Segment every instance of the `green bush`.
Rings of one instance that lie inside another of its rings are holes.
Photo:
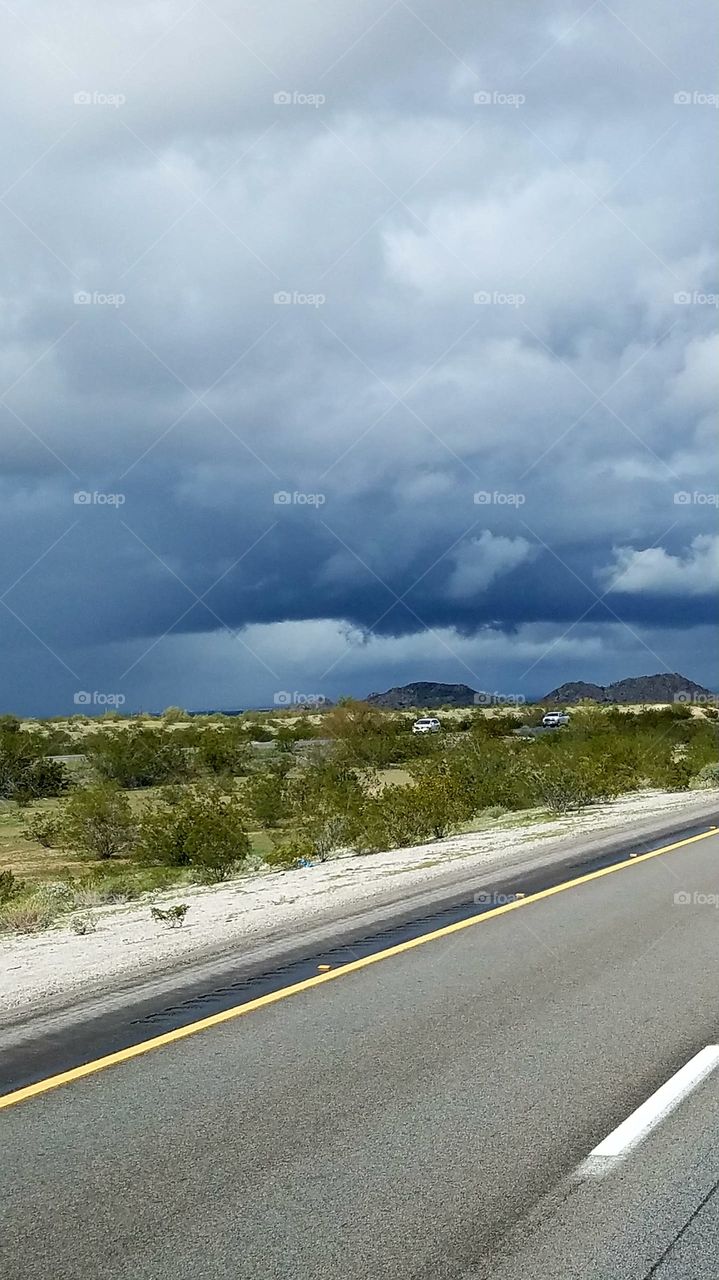
[[[75,790],[65,802],[58,823],[58,835],[61,846],[93,858],[106,859],[125,853],[131,847],[135,834],[135,824],[127,797],[116,784],[108,782]]]
[[[275,827],[285,815],[287,804],[286,786],[283,779],[277,772],[266,770],[251,777],[248,782],[245,793],[251,815],[261,827]]]
[[[85,754],[101,779],[117,783],[121,788],[134,789],[184,780],[190,772],[187,753],[173,732],[151,727],[133,727],[125,730],[96,733],[85,741]]]
[[[312,841],[306,837],[296,836],[276,845],[264,855],[264,863],[273,870],[280,870],[293,869],[312,859],[314,851]]]
[[[697,774],[692,777],[690,785],[694,788],[709,788],[719,786],[719,762],[715,762],[704,765]]]
[[[313,856],[323,861],[338,848],[353,845],[357,820],[365,802],[362,788],[353,770],[346,764],[333,760],[319,760],[288,781],[286,787],[287,807],[301,838],[311,846]]]
[[[75,904],[75,894],[72,886],[65,881],[43,881],[34,888],[32,894],[27,900],[37,907],[47,909],[53,916],[59,912],[71,909]]]
[[[532,775],[537,799],[552,812],[563,813],[579,809],[606,797],[593,783],[589,773],[579,769],[571,771],[565,767],[546,766],[545,768],[533,770]]]
[[[227,775],[238,776],[247,774],[249,770],[250,752],[247,744],[230,731],[219,729],[206,729],[200,733],[197,740],[196,763],[199,769],[203,772],[215,775]]]
[[[59,846],[60,830],[60,822],[58,813],[39,813],[34,815],[24,823],[24,834],[30,839],[35,841],[45,848],[55,848]]]
[[[0,907],[14,898],[21,894],[25,887],[25,882],[18,879],[10,869],[0,870]]]
[[[56,796],[66,789],[68,781],[65,769],[61,764],[46,757],[46,747],[41,735],[11,731],[0,732],[0,799],[12,799],[22,804],[29,803],[32,799],[48,796]]]
[[[181,791],[169,788],[154,805],[148,807],[140,817],[138,838],[135,854],[138,861],[158,865],[191,868],[200,879],[210,882],[221,881],[241,866],[252,850],[245,826],[245,809],[236,795],[228,795],[215,786],[205,789]]]
[[[432,792],[421,785],[389,786],[379,794],[366,796],[363,806],[354,814],[348,831],[352,846],[359,852],[373,852],[422,844],[437,836],[444,835],[458,821],[454,810],[448,811],[446,794],[439,788]]]

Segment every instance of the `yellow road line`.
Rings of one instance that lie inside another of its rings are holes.
[[[0,1109],[6,1108],[74,1081],[94,1074],[106,1068],[129,1060],[303,992],[430,942],[478,925],[515,910],[521,909],[562,892],[596,880],[715,835],[717,828],[711,828],[704,832],[643,854],[631,856],[624,861],[589,873],[525,897],[519,898],[482,914],[459,921],[305,980],[149,1039],[1,1096]]]

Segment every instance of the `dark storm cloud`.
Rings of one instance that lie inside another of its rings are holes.
[[[613,638],[595,654],[597,679],[616,653],[618,620],[627,624],[632,661],[677,664],[667,637],[711,622],[711,576],[716,572],[710,479],[717,368],[714,195],[705,160],[714,129],[708,8],[603,4],[80,5],[81,41],[59,31],[49,6],[38,6],[31,28],[4,17],[15,53],[4,87],[8,114],[19,120],[5,140],[5,286],[1,315],[4,450],[2,643],[17,695],[59,703],[66,662],[72,670],[91,660],[110,679],[136,662],[129,692],[141,686],[143,648],[169,637],[212,636],[256,626],[275,667],[284,643],[288,665],[305,641],[283,622],[352,627],[407,643],[427,627],[469,643],[484,627],[506,636],[507,671],[534,626],[531,644],[550,649],[573,624]],[[200,687],[177,653],[162,640],[180,686],[174,700],[193,702]],[[343,679],[361,671],[359,650],[345,660]]]

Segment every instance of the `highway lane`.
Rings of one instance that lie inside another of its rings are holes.
[[[101,1276],[127,1280],[266,1277],[275,1280],[503,1276],[646,1277],[675,1280],[716,1217],[719,1092],[712,1076],[612,1175],[590,1185],[572,1182],[573,1172],[594,1146],[705,1045],[719,1042],[718,909],[693,895],[719,894],[719,837],[712,837],[539,899],[0,1112],[0,1201],[3,1205],[0,1269],[6,1280],[84,1280]]]

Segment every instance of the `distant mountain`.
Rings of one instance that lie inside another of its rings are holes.
[[[487,699],[487,706],[491,700],[491,695],[483,695],[464,684],[449,684],[425,681],[420,681],[402,686],[391,688],[383,693],[373,692],[366,698],[367,703],[382,708],[394,710],[412,708],[435,708],[445,705],[461,707],[474,705]]]
[[[572,703],[587,699],[602,703],[670,703],[684,700],[693,701],[719,700],[716,694],[677,672],[628,678],[606,686],[581,681],[564,683],[541,698],[542,703]]]

